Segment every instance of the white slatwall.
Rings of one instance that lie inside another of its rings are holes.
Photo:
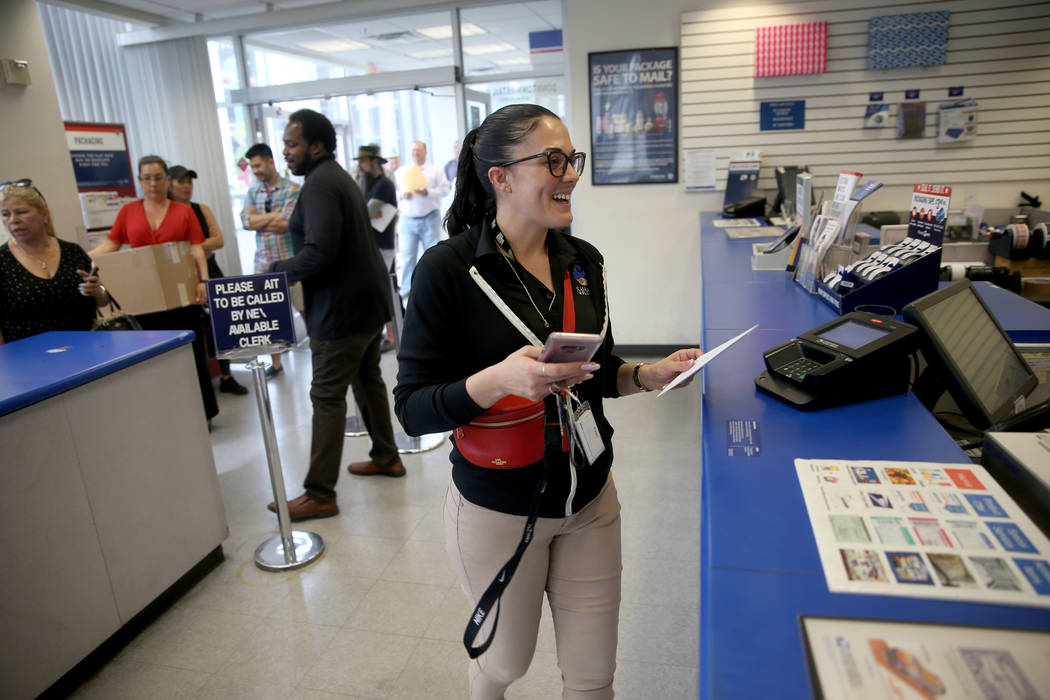
[[[716,150],[719,189],[724,189],[728,156],[737,151],[758,147],[763,153],[759,189],[775,190],[774,166],[809,164],[816,188],[831,188],[841,169],[858,170],[889,185],[906,186],[926,182],[973,188],[986,183],[1006,184],[1011,192],[1026,190],[1050,194],[1050,2],[1043,0],[944,0],[919,3],[869,0],[797,1],[783,0],[762,5],[718,7],[683,13],[681,28],[682,108],[681,147]],[[874,15],[950,10],[947,62],[939,66],[878,71],[867,69],[867,24]],[[756,27],[825,20],[829,23],[827,72],[823,74],[754,78],[755,31]],[[948,86],[964,86],[964,97],[979,101],[978,137],[968,144],[938,145],[934,139],[938,104],[956,100],[948,97]],[[759,103],[765,100],[806,100],[805,130],[759,131]],[[927,125],[924,139],[896,139],[896,107],[907,89],[921,89],[920,100],[927,102]],[[869,92],[882,91],[890,109],[890,125],[882,130],[861,128]]]

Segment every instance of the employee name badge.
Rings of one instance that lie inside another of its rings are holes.
[[[574,425],[576,434],[583,448],[584,453],[589,464],[593,465],[604,451],[604,445],[588,402],[583,401],[574,413]]]

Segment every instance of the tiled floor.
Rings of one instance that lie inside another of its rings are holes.
[[[231,534],[223,544],[226,560],[77,691],[73,697],[134,700],[172,698],[360,698],[450,700],[466,697],[466,655],[460,641],[470,609],[448,563],[442,542],[441,507],[450,471],[445,446],[403,459],[409,473],[403,479],[340,477],[338,517],[293,525],[322,535],[327,547],[321,560],[292,573],[264,573],[253,564],[254,548],[278,531],[275,517],[264,508],[272,498],[254,397],[220,394],[221,410],[211,437]],[[617,698],[674,700],[697,698],[699,587],[699,404],[696,386],[658,398],[654,394],[607,402],[607,411],[616,430],[614,475],[622,504],[624,568],[616,688]],[[269,382],[288,494],[299,495],[309,446],[309,349],[298,349],[285,356],[286,373]],[[560,697],[561,688],[549,615],[545,609],[536,656],[527,675],[508,690],[508,700],[549,700]],[[367,458],[368,438],[346,439],[343,463]],[[389,353],[383,357],[383,374],[392,388],[397,360]],[[235,375],[248,386],[251,376],[235,366]]]

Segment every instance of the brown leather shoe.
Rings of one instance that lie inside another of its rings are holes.
[[[394,464],[388,467],[380,467],[371,460],[356,462],[349,464],[347,468],[350,473],[355,475],[364,476],[382,475],[392,477],[401,477],[405,475],[406,471],[401,460],[399,458]]]
[[[289,519],[294,522],[310,519],[331,517],[340,513],[337,503],[321,503],[312,499],[307,492],[288,502]],[[272,512],[276,512],[276,504],[272,502],[266,506]]]

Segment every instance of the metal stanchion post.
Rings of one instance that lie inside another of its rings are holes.
[[[356,404],[353,400],[348,402],[351,407],[351,413],[346,418],[344,432],[344,437],[361,437],[368,434],[362,419],[356,412]]]
[[[265,371],[266,365],[256,359],[247,364],[247,368],[252,371],[256,398],[260,418],[271,482],[278,518],[280,534],[272,537],[260,545],[255,552],[255,563],[261,569],[273,571],[291,570],[305,566],[320,556],[324,550],[324,542],[320,536],[312,532],[291,530],[287,501]]]
[[[448,438],[448,433],[442,433],[428,434],[416,437],[410,435],[400,430],[394,437],[400,454],[413,454],[428,451],[441,445]],[[393,319],[394,341],[396,349],[400,351],[400,341],[403,323],[400,298],[396,283],[396,275],[390,274],[390,281],[393,306]]]

